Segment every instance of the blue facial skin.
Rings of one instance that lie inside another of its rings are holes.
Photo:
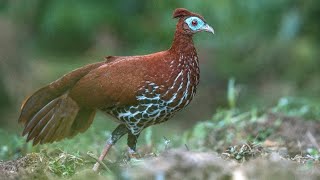
[[[205,24],[205,22],[203,22],[200,18],[196,17],[190,17],[185,20],[185,21],[191,30],[196,31],[200,31],[201,29]],[[195,25],[192,24],[192,21],[197,21],[197,24]]]

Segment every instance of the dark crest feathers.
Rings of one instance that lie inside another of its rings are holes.
[[[173,16],[173,18],[179,18],[185,16],[191,15],[192,13],[186,9],[182,8],[178,8],[174,11]]]
[[[198,14],[191,12],[188,10],[184,8],[178,8],[174,11],[173,16],[173,18],[179,18],[187,16],[196,16],[203,20],[205,22],[206,22],[202,16]]]

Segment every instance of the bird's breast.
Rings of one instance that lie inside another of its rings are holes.
[[[194,96],[199,79],[199,71],[198,67],[192,67],[197,65],[198,63],[192,61],[198,61],[197,56],[189,57],[190,61],[186,61],[186,57],[182,56],[177,60],[169,61],[169,68],[171,68],[169,76],[166,80],[159,81],[147,80],[143,82],[143,86],[139,89],[136,97],[137,101],[137,104],[129,106],[117,107],[111,110],[110,113],[111,114],[124,122],[133,134],[138,134],[144,128],[150,125],[160,123],[167,120],[175,114],[174,113],[188,105]]]

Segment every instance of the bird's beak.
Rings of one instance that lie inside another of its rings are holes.
[[[214,29],[210,26],[207,24],[206,24],[200,29],[203,31],[210,32],[214,34]]]

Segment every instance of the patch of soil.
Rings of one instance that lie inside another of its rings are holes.
[[[162,154],[158,157],[146,159],[140,163],[134,164],[136,165],[129,166],[126,176],[131,179],[231,179],[232,175],[232,170],[237,164],[236,162],[224,160],[215,153],[205,152],[195,152],[180,150],[171,150]]]
[[[307,148],[314,148],[320,151],[319,143],[320,141],[320,122],[312,120],[305,120],[300,118],[283,116],[278,114],[268,114],[268,122],[266,125],[270,127],[276,121],[280,119],[281,123],[275,132],[270,135],[269,139],[275,141],[279,141],[279,140],[283,141],[285,147],[287,148],[289,155],[294,156],[294,155],[304,153]]]
[[[48,175],[45,171],[46,163],[46,159],[39,154],[37,153],[31,153],[19,159],[5,162],[0,162],[0,179],[4,179],[8,180],[13,179],[48,179]]]
[[[245,163],[238,163],[235,161],[222,159],[222,157],[215,153],[209,152],[194,152],[175,149],[162,154],[159,157],[147,159],[138,164],[130,166],[126,171],[125,178],[141,180],[148,179],[217,179],[244,179],[242,180],[251,179],[267,179],[280,180],[303,179],[320,179],[320,166],[312,166],[302,165],[290,160],[283,159],[279,154],[273,153],[265,157],[259,157]]]
[[[290,157],[294,157],[296,155],[304,155],[308,153],[307,150],[310,148],[316,149],[320,153],[320,122],[313,120],[305,120],[300,118],[284,116],[280,114],[269,113],[255,121],[244,120],[235,124],[229,124],[221,128],[211,129],[206,138],[204,145],[211,149],[220,153],[225,152],[230,146],[241,145],[247,141],[260,142],[263,147],[272,150],[281,151],[281,153]]]

